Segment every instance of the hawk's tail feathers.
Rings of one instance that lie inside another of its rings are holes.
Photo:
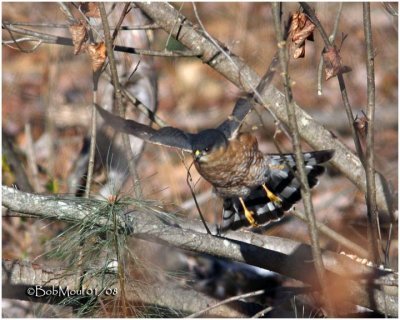
[[[248,209],[253,211],[256,222],[260,225],[266,224],[271,221],[276,221],[283,217],[284,212],[289,210],[295,203],[301,199],[300,183],[293,173],[296,172],[296,164],[294,154],[277,155],[266,156],[270,169],[266,174],[265,183],[268,189],[282,200],[280,204],[272,201],[268,198],[264,189],[262,186],[256,187],[244,201]],[[333,158],[334,150],[324,150],[319,151],[303,153],[308,182],[311,188],[317,185],[319,176],[326,170],[321,164]],[[239,199],[236,198],[224,199],[222,230],[231,229],[236,229],[250,225],[244,214]]]

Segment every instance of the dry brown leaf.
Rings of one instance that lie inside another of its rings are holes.
[[[368,126],[368,119],[365,114],[364,111],[361,117],[360,117],[357,115],[353,123],[354,128],[357,130],[361,138],[365,139],[367,134]]]
[[[293,52],[293,57],[296,59],[305,57],[305,41],[307,40],[314,41],[313,33],[315,26],[311,21],[304,13],[297,12],[292,15],[290,24],[289,37],[293,46],[292,48]]]
[[[105,43],[104,42],[100,42],[100,43],[93,44],[89,44],[87,47],[87,51],[91,59],[93,72],[95,72],[101,69],[104,63],[107,56]]]
[[[336,48],[337,47],[331,47],[328,49],[324,49],[324,50],[323,54],[322,54],[325,67],[326,78],[325,79],[327,80],[340,74],[346,73],[351,71],[351,68],[347,66],[342,66],[342,61],[339,52]]]
[[[100,18],[100,13],[98,5],[94,2],[83,2],[82,4],[81,2],[81,7],[80,7],[83,13],[88,17],[96,18]]]
[[[76,55],[82,52],[82,46],[86,41],[88,37],[87,32],[86,26],[80,22],[77,24],[71,25],[69,28],[71,34],[72,40],[74,47],[74,54]]]

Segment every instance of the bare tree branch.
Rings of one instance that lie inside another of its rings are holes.
[[[318,289],[318,284],[315,280],[315,271],[312,262],[310,246],[285,239],[264,236],[243,232],[228,231],[225,237],[216,237],[205,234],[204,228],[201,222],[188,221],[177,224],[168,222],[155,216],[153,212],[135,211],[127,214],[126,219],[119,219],[121,227],[129,223],[128,230],[132,231],[131,235],[146,240],[200,253],[210,254],[214,256],[249,264],[270,270],[304,282],[313,285]],[[391,272],[369,267],[354,261],[344,256],[324,251],[324,264],[330,270],[336,270],[327,272],[332,279],[333,285],[338,285],[349,294],[346,298],[356,304],[381,312],[385,312],[385,294],[388,314],[392,316],[397,316],[397,287],[393,294],[384,293],[380,290],[369,287],[351,279],[367,279],[372,276],[390,282],[396,282],[396,276]],[[77,203],[75,199],[70,199],[51,196],[34,195],[3,186],[2,191],[3,206],[11,210],[36,216],[40,218],[53,219],[72,222],[90,218],[91,214],[97,216],[96,224],[107,225],[111,223],[108,219],[99,217],[99,209],[105,205],[102,201],[93,200]],[[386,286],[382,290],[394,292]],[[192,229],[186,229],[187,225]],[[375,304],[371,301],[372,296]]]
[[[20,22],[3,21],[4,25],[24,26],[40,28],[58,28],[67,29],[71,26],[69,24],[55,23],[50,23],[48,22],[42,23]],[[140,30],[153,30],[160,29],[160,27],[154,23],[150,24],[144,25],[131,26],[127,26],[125,25],[119,27],[120,32],[121,31]],[[110,30],[115,30],[117,26],[110,26]]]
[[[371,247],[372,258],[375,263],[380,264],[381,262],[379,247],[381,247],[381,239],[379,225],[379,219],[376,204],[376,187],[374,178],[375,174],[374,145],[375,113],[375,85],[374,62],[374,51],[372,37],[372,33],[370,11],[370,4],[365,2],[363,4],[363,14],[364,30],[366,46],[366,54],[367,58],[366,62],[367,74],[367,91],[368,95],[367,112],[368,123],[367,128],[367,139],[366,162],[367,192],[366,196],[368,220],[368,234]]]
[[[34,31],[23,28],[20,28],[12,25],[6,24],[3,21],[2,27],[8,30],[19,34],[33,37],[32,41],[43,43],[54,44],[69,46],[73,46],[72,40],[73,39],[49,34],[37,31]],[[200,54],[194,51],[178,51],[180,50],[172,51],[166,50],[158,51],[143,49],[121,46],[117,45],[113,47],[115,51],[123,52],[131,54],[136,54],[153,56],[168,57],[196,57]],[[15,39],[14,44],[22,41],[18,39]],[[9,42],[7,40],[7,45]],[[23,51],[23,49],[20,50]]]

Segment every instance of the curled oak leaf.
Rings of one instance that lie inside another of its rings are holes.
[[[346,73],[351,71],[351,68],[347,66],[343,66],[342,64],[342,60],[340,56],[339,52],[336,48],[336,47],[333,46],[327,49],[325,48],[322,54],[325,67],[325,72],[326,76],[325,79],[327,80],[340,74]]]
[[[87,51],[91,59],[93,72],[96,72],[101,69],[104,63],[107,56],[106,47],[104,42],[100,42],[100,43],[93,44],[89,44],[87,47]]]
[[[74,47],[74,54],[77,55],[81,52],[84,47],[83,44],[85,43],[88,38],[87,30],[85,25],[80,22],[77,24],[71,25],[69,28],[71,34],[72,40]]]
[[[305,41],[307,40],[314,41],[313,33],[315,26],[307,16],[304,13],[296,12],[292,14],[290,22],[289,37],[291,41],[292,45],[293,57],[296,59],[305,57]]]
[[[80,7],[85,16],[95,18],[100,18],[100,13],[99,8],[97,3],[93,2],[83,2]]]

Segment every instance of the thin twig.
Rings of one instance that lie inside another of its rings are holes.
[[[398,8],[394,6],[389,2],[383,2],[382,4],[386,12],[390,14],[390,15],[394,17],[398,17]]]
[[[258,312],[251,317],[254,318],[258,318],[263,317],[268,313],[274,309],[276,307],[270,306],[268,306],[268,307]]]
[[[267,291],[263,289],[264,290],[259,290],[248,293],[242,294],[228,298],[216,304],[205,309],[187,316],[189,318],[196,318],[213,309],[225,304],[242,299],[257,296],[264,294]]]
[[[49,143],[48,141],[50,156],[48,160],[48,172],[51,178],[55,182],[55,162],[56,160],[54,156],[56,154],[55,143],[56,135],[54,118],[51,115],[55,108],[57,104],[54,92],[56,91],[58,80],[59,70],[57,60],[59,53],[58,47],[52,50],[48,46],[48,51],[50,59],[49,63],[48,74],[48,80],[47,85],[48,85],[45,99],[46,101],[46,110],[45,125],[45,129],[49,137]]]
[[[90,194],[91,186],[93,175],[95,157],[96,143],[96,139],[97,123],[96,119],[97,113],[95,106],[95,105],[97,101],[97,89],[94,89],[93,94],[93,99],[91,119],[90,143],[89,157],[86,183],[85,192],[85,198],[89,198]],[[98,87],[96,86],[98,85],[94,84],[94,88]]]
[[[343,7],[343,2],[341,2],[340,1],[339,6],[335,20],[333,30],[330,36],[329,37],[330,42],[333,44],[336,37],[339,25],[340,18]]]
[[[35,37],[36,42],[40,40],[44,43],[62,45],[69,46],[73,46],[72,38],[57,36],[41,32],[35,31],[30,30],[6,24],[3,21],[3,27],[12,31],[19,34]],[[188,50],[180,51],[178,50],[174,51],[170,51],[166,50],[158,51],[143,49],[122,46],[116,45],[114,48],[115,51],[128,53],[131,54],[136,54],[152,56],[167,57],[198,57],[200,53],[193,51]]]
[[[201,193],[197,196],[197,201],[199,205],[209,200],[212,195],[212,191],[210,190],[208,190]],[[192,209],[192,208],[196,206],[196,204],[193,199],[189,199],[182,203],[181,203],[179,207],[183,210],[187,211]]]
[[[368,251],[363,248],[357,244],[343,236],[327,226],[322,223],[318,222],[316,222],[316,226],[319,232],[321,233],[340,244],[342,246],[355,252],[357,255],[365,258],[368,257]],[[305,215],[298,211],[297,210],[293,210],[292,214],[303,221],[307,222],[307,219]]]
[[[20,38],[11,40],[3,40],[2,43],[3,44],[7,45],[16,43],[29,42],[41,42],[41,40],[29,37],[22,37],[24,38]]]
[[[344,79],[343,75],[340,72],[337,76],[342,97],[342,100],[344,105],[352,135],[356,149],[357,155],[359,156],[360,160],[364,167],[365,160],[364,162],[364,154],[362,150],[362,149],[358,132],[354,127],[354,122],[355,118],[353,114],[351,105],[350,104]]]
[[[152,121],[160,127],[164,127],[168,124],[164,121],[155,113],[145,105],[127,89],[121,86],[121,90],[123,94],[138,110],[144,114]],[[111,76],[108,71],[104,73],[103,74],[103,75],[107,80],[111,82]]]
[[[328,36],[325,30],[322,26],[321,22],[319,20],[316,16],[312,8],[305,2],[300,2],[300,4],[304,11],[307,15],[312,21],[320,33],[325,45],[325,47],[329,48],[330,46],[330,41]]]
[[[98,3],[104,31],[105,42],[107,49],[108,58],[110,66],[112,81],[114,87],[116,100],[120,116],[124,118],[125,112],[122,101],[121,86],[119,82],[114,55],[112,40],[111,39],[109,26],[108,24],[106,11],[103,3]],[[134,180],[135,195],[137,199],[142,199],[142,192],[140,184],[135,162],[133,158],[132,153],[131,147],[129,141],[129,137],[125,134],[123,134],[123,144],[127,154],[128,160],[129,171]]]
[[[93,26],[97,24],[95,18],[89,17],[82,11],[82,3],[78,5],[72,4],[75,6],[85,22],[89,28],[89,39],[97,43],[103,40],[103,36],[102,35],[96,27]]]
[[[384,252],[385,252],[384,264],[385,266],[389,266],[390,265],[389,256],[391,243],[392,237],[393,227],[393,223],[391,223],[390,222],[389,227],[388,235]]]
[[[379,228],[379,218],[377,213],[376,198],[375,173],[374,154],[374,131],[375,109],[375,91],[374,58],[370,10],[370,4],[365,2],[363,4],[363,12],[364,32],[366,44],[366,54],[367,58],[366,62],[367,72],[367,92],[368,96],[367,111],[368,124],[367,127],[367,141],[366,160],[365,164],[366,168],[367,187],[366,200],[367,204],[368,226],[368,232],[369,242],[371,246],[372,259],[377,265],[381,264],[379,249],[381,245],[381,240]]]
[[[294,106],[293,103],[293,99],[288,71],[288,55],[286,42],[283,38],[281,26],[279,3],[274,2],[272,5],[275,30],[278,45],[280,65],[281,64],[286,104],[286,107],[295,154],[297,169],[300,175],[301,189],[301,193],[308,223],[308,228],[312,249],[312,253],[319,283],[323,293],[325,303],[327,310],[328,316],[333,316],[334,309],[330,297],[328,290],[328,284],[320,248],[315,216],[311,199],[310,189],[305,170],[304,160],[301,149],[300,140]]]
[[[38,42],[38,44],[37,44],[30,49],[25,49],[20,46],[18,39],[16,39],[10,29],[10,28],[3,24],[3,26],[8,32],[11,38],[17,47],[18,49],[16,50],[19,50],[24,53],[31,53],[35,51],[41,44],[44,41],[37,40]],[[13,47],[11,47],[13,46],[7,45],[13,49],[17,49]]]
[[[76,20],[69,8],[68,9],[67,3],[62,2],[58,2],[59,5],[61,10],[66,16],[69,22],[72,24],[76,23]]]
[[[202,222],[208,234],[212,235],[212,234],[203,215],[197,200],[194,190],[192,186],[193,185],[193,181],[192,177],[190,173],[190,169],[194,162],[190,163],[192,164],[187,168],[185,163],[183,162],[185,166],[187,171],[187,175],[186,179],[187,185],[188,185],[191,192],[191,194],[197,209]]]
[[[2,22],[8,25],[33,27],[40,28],[60,28],[67,29],[71,26],[69,24],[49,23],[40,23],[20,22],[16,22],[4,21]],[[142,25],[134,26],[120,26],[119,29],[121,31],[142,30],[151,30],[160,29],[160,28],[157,24],[153,23],[151,24]],[[114,30],[117,29],[115,26],[110,26],[110,30]]]
[[[112,42],[114,42],[118,34],[120,28],[122,24],[124,19],[129,11],[130,2],[129,4],[129,2],[125,4],[120,17],[119,21],[118,21],[116,26],[113,32],[112,38]]]
[[[38,171],[35,153],[34,151],[33,140],[32,136],[31,127],[29,123],[25,124],[26,146],[26,150],[28,165],[30,169],[32,176],[32,185],[35,192],[40,192],[42,191],[39,183],[38,175]]]
[[[6,41],[2,41],[2,45],[3,44],[11,48],[12,49],[27,53],[31,53],[38,49],[43,42],[42,40],[41,40],[28,37],[24,38],[19,38],[17,39],[13,38],[13,40]],[[10,45],[11,44],[23,43],[24,42],[37,42],[33,47],[27,50],[25,49],[22,50],[24,51],[21,51],[21,47],[19,46],[16,48]]]

